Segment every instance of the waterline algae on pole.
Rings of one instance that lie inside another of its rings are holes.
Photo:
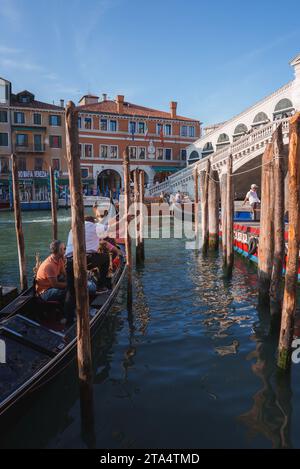
[[[68,167],[70,186],[71,212],[72,218],[73,256],[74,282],[76,302],[77,324],[77,353],[82,415],[86,415],[86,410],[92,407],[93,396],[92,391],[92,370],[91,347],[89,320],[89,301],[87,283],[87,270],[86,253],[84,247],[86,245],[85,238],[84,209],[81,175],[80,162],[78,130],[78,113],[73,102],[69,102],[66,108],[66,152]]]
[[[288,164],[289,192],[289,218],[288,241],[288,251],[285,280],[285,285],[283,302],[281,324],[279,344],[278,365],[281,369],[288,370],[291,359],[291,345],[293,337],[295,315],[297,300],[296,296],[297,290],[297,282],[299,258],[300,224],[300,113],[298,113],[290,119],[290,129],[289,152]]]
[[[27,275],[26,271],[25,248],[24,237],[22,225],[21,207],[19,193],[19,181],[17,163],[15,154],[11,154],[12,166],[12,175],[13,195],[14,215],[17,241],[18,253],[19,267],[20,279],[21,291],[26,290],[28,287]]]

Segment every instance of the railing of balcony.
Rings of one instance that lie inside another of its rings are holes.
[[[41,153],[45,152],[45,144],[41,144],[25,145],[20,145],[14,144],[13,148],[15,153]]]

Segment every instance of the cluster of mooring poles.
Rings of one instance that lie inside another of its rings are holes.
[[[296,306],[296,298],[298,275],[300,236],[300,112],[290,118],[290,130],[288,164],[286,169],[286,157],[284,150],[282,131],[282,124],[278,125],[272,136],[271,142],[267,144],[262,158],[261,171],[261,202],[260,233],[258,251],[258,299],[260,304],[269,306],[272,320],[281,318],[278,358],[278,367],[285,370],[290,368],[293,335]],[[234,233],[233,229],[234,211],[234,199],[232,161],[232,155],[229,155],[227,162],[227,172],[218,177],[218,172],[213,170],[208,158],[205,170],[199,171],[196,165],[194,169],[195,236],[198,243],[198,216],[199,194],[201,203],[202,252],[218,249],[219,221],[221,226],[222,236],[223,262],[225,273],[231,276],[234,259]],[[285,256],[285,206],[288,210],[288,252],[285,269],[284,290],[282,278]],[[285,194],[285,170],[288,169],[288,194]],[[219,220],[219,207],[221,201],[221,215]]]
[[[232,165],[232,156],[229,155],[227,163],[227,173],[222,175],[220,181],[218,171],[211,168],[211,163],[208,158],[205,170],[199,171],[196,165],[194,169],[194,205],[195,235],[197,246],[199,242],[199,195],[200,193],[201,211],[202,249],[203,254],[209,251],[216,251],[219,246],[219,226],[220,222],[219,217],[220,203],[221,201],[221,215],[222,237],[223,259],[224,270],[227,275],[231,275],[233,266],[233,219],[234,211]]]

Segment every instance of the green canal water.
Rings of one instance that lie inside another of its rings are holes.
[[[211,447],[260,448],[300,447],[300,365],[293,365],[290,376],[284,377],[278,375],[275,364],[277,340],[269,334],[269,313],[257,309],[256,268],[237,255],[232,280],[223,279],[220,255],[212,255],[205,258],[185,248],[185,241],[176,239],[155,239],[146,241],[146,264],[134,273],[134,297],[133,318],[128,318],[126,307],[126,291],[122,289],[108,317],[93,342],[95,434],[92,445],[99,448],[207,448]],[[1,447],[24,448],[83,448],[91,445],[81,427],[80,406],[75,362],[37,393],[20,411],[18,418],[1,429]],[[46,257],[51,234],[50,213],[24,213],[24,226],[28,271],[31,276],[35,251]],[[11,213],[0,213],[0,284],[14,284],[18,282],[18,265],[14,225]],[[70,212],[61,210],[59,214],[59,237],[65,240],[70,226]],[[239,342],[236,353],[227,354],[233,341]]]

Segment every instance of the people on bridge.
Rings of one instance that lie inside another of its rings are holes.
[[[66,273],[64,257],[65,253],[65,244],[58,240],[54,240],[50,245],[50,255],[42,263],[39,267],[37,272],[35,281],[36,293],[45,301],[59,301],[63,303],[65,298],[67,285],[66,280]]]
[[[257,216],[256,212],[258,207],[260,203],[260,200],[257,193],[258,186],[256,184],[252,184],[244,200],[243,205],[245,205],[247,201],[249,202],[251,209],[252,217],[253,221],[256,221],[257,220]]]

